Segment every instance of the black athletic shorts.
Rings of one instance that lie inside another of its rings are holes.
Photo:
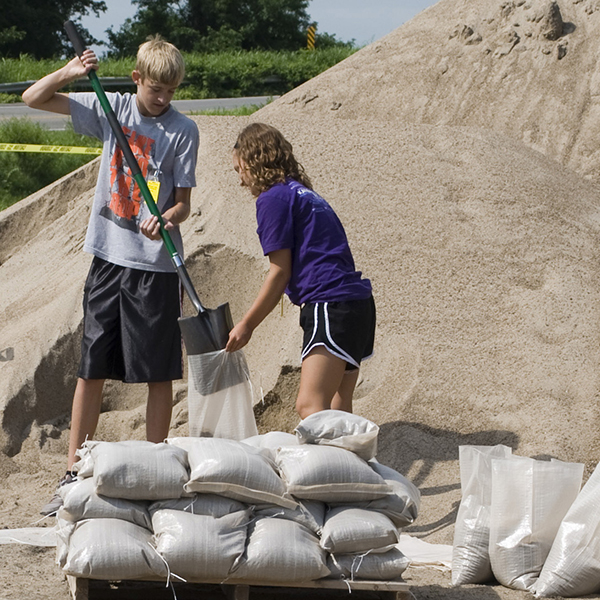
[[[84,288],[84,326],[81,361],[78,376],[84,379],[113,379],[131,383],[171,381],[182,378],[182,342],[177,320],[181,315],[181,292],[177,273],[151,272],[119,266],[94,257]]]
[[[312,349],[318,346],[323,346],[334,355],[346,361],[346,370],[354,370],[359,368],[361,361],[371,356],[373,352],[376,317],[374,301],[372,295],[369,299],[348,301],[307,303],[302,307],[300,314],[300,324],[304,332],[302,359],[306,357]]]

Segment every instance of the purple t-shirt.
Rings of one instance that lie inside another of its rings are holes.
[[[256,210],[258,227],[257,232],[265,255],[277,250],[288,249],[292,250],[292,274],[285,292],[296,306],[307,302],[344,301],[370,298],[372,292],[370,280],[361,278],[361,272],[355,270],[355,265],[342,224],[330,205],[316,193],[293,180],[289,180],[285,183],[279,183],[259,195],[256,202]]]

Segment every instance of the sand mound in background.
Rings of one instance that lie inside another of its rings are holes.
[[[596,40],[600,35],[600,4],[595,0],[441,0],[398,29],[284,96],[262,111],[265,116],[299,113],[307,117],[317,113],[335,118],[375,118],[441,125],[465,125],[492,129],[514,137],[590,178],[597,179],[600,165],[600,66]]]

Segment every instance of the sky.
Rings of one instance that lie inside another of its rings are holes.
[[[437,0],[311,0],[307,11],[313,21],[318,22],[318,31],[334,34],[338,40],[347,41],[354,39],[359,46],[369,44],[386,35],[432,4]],[[105,0],[108,10],[99,18],[93,15],[82,18],[82,24],[98,39],[106,41],[105,30],[112,27],[117,31],[125,19],[134,15],[137,7],[128,0]],[[95,47],[96,52],[102,53],[102,48]]]

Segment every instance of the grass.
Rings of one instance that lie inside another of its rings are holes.
[[[4,152],[0,153],[0,211],[60,178],[93,159],[94,156],[81,155]],[[98,140],[77,134],[70,128],[63,131],[50,131],[38,124],[26,119],[11,119],[0,123],[0,142],[5,143],[74,146],[88,146],[101,147]]]

